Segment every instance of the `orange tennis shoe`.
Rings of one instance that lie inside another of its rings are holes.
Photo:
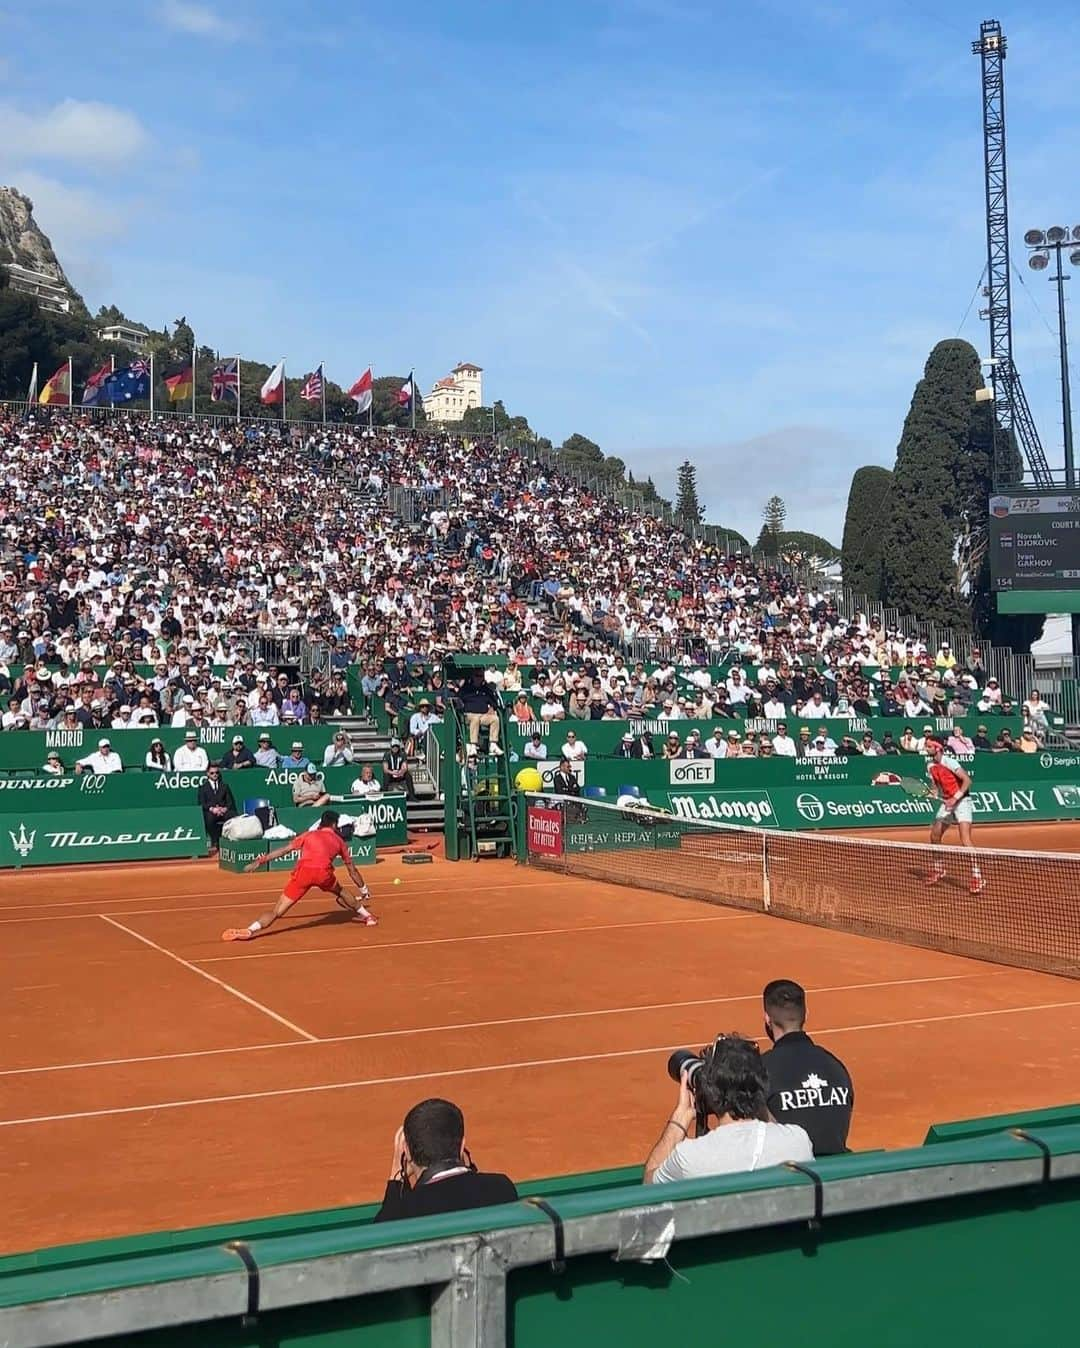
[[[255,934],[246,928],[239,929],[235,928],[229,928],[224,931],[222,935],[222,940],[227,942],[236,941],[244,941],[252,939]]]

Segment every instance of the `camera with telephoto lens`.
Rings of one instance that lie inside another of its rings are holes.
[[[704,1066],[704,1060],[699,1054],[687,1049],[679,1049],[672,1053],[669,1058],[667,1066],[668,1074],[675,1083],[680,1083],[684,1071],[686,1072],[688,1085],[692,1092],[698,1071]]]

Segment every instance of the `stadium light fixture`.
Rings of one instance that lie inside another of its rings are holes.
[[[1059,328],[1059,350],[1065,473],[1066,485],[1070,489],[1076,486],[1075,472],[1065,304],[1064,297],[1064,281],[1070,278],[1064,273],[1063,247],[1068,246],[1070,239],[1075,243],[1080,242],[1080,224],[1071,227],[1055,225],[1044,230],[1030,229],[1024,235],[1024,242],[1030,251],[1029,268],[1039,272],[1048,268],[1052,252],[1057,265],[1056,274],[1048,278],[1057,286]],[[1074,247],[1068,254],[1068,264],[1080,267],[1080,249]]]

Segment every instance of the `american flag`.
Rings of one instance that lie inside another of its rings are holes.
[[[211,390],[211,401],[239,401],[239,383],[238,358],[233,358],[222,362],[215,367],[212,373]]]
[[[314,402],[322,400],[324,388],[322,365],[309,375],[305,381],[300,393],[301,399]]]

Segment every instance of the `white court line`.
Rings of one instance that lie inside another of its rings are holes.
[[[286,874],[283,870],[281,883],[271,886],[226,890],[215,890],[211,886],[212,895],[208,895],[206,889],[172,894],[156,894],[152,896],[160,901],[187,898],[240,896],[280,891]],[[95,906],[101,907],[102,895],[95,898],[72,901],[55,902],[49,899],[34,900],[18,904],[0,904],[0,913],[17,913],[37,907],[58,908]],[[485,886],[469,885],[468,894],[483,893],[506,889],[551,888],[550,881]],[[425,893],[443,895],[446,891],[446,886],[429,886],[409,885],[409,893],[415,895]],[[116,903],[129,903],[146,901],[146,893],[124,897],[106,898],[110,907]],[[377,876],[377,880],[387,879],[392,887],[392,879],[385,875]],[[68,875],[71,868],[63,867],[64,878]],[[184,911],[183,908],[166,911]]]
[[[389,1029],[381,1031],[326,1037],[313,1041],[323,1045],[411,1035],[420,1035],[575,1019],[581,1019],[746,1002],[759,1002],[760,993],[578,1011],[548,1013],[532,1016],[430,1026]],[[305,1043],[283,1041],[218,1049],[212,1049],[60,1064],[46,1066],[0,1070],[0,1076],[16,1076],[209,1056],[255,1052],[266,1049],[307,1047]],[[991,971],[820,987],[806,989],[809,995],[839,992],[874,990],[898,986],[1001,977],[1014,974],[1015,970],[1004,969]]]
[[[262,954],[204,957],[197,960],[199,964],[235,960],[291,957],[324,953],[346,954],[365,953],[402,948],[448,944],[514,939],[522,937],[568,934],[588,934],[594,932],[658,926],[718,923],[761,918],[765,914],[749,913],[732,913],[707,917],[665,919],[635,922],[584,925],[570,928],[525,930],[500,933],[490,933],[350,946],[320,947],[307,949],[269,952]]]
[[[97,914],[102,920],[176,962],[187,969],[209,981],[283,1025],[310,1042],[317,1042],[317,1036],[311,1034],[259,1002],[216,977],[112,918],[104,914]]]
[[[120,916],[148,915],[195,912],[237,907],[237,902],[229,902],[206,904],[193,904],[172,908],[122,909]],[[12,925],[24,923],[70,920],[79,920],[98,914],[76,913],[50,914],[13,918],[0,918],[0,925]],[[476,892],[488,893],[497,890],[525,890],[535,888],[546,889],[551,887],[547,882],[492,886],[487,886]],[[400,896],[420,898],[448,896],[446,887],[425,889],[411,887]],[[256,895],[270,893],[280,893],[282,885],[269,888],[261,888],[234,892],[241,895]],[[100,908],[102,901],[100,897],[89,902]],[[451,892],[450,897],[462,897]],[[43,906],[58,906],[46,902]]]
[[[511,1071],[618,1059],[669,1052],[680,1045],[666,1044],[636,1049],[486,1065],[456,1069],[348,1081],[193,1099],[161,1101],[150,1104],[1,1120],[0,1128],[92,1118],[156,1112],[214,1104],[322,1093]],[[815,1031],[815,1035],[833,1034],[871,1029],[894,1028],[976,1018],[1080,1006],[1080,1000],[1058,1003],[929,1017],[870,1025],[855,1025]]]

